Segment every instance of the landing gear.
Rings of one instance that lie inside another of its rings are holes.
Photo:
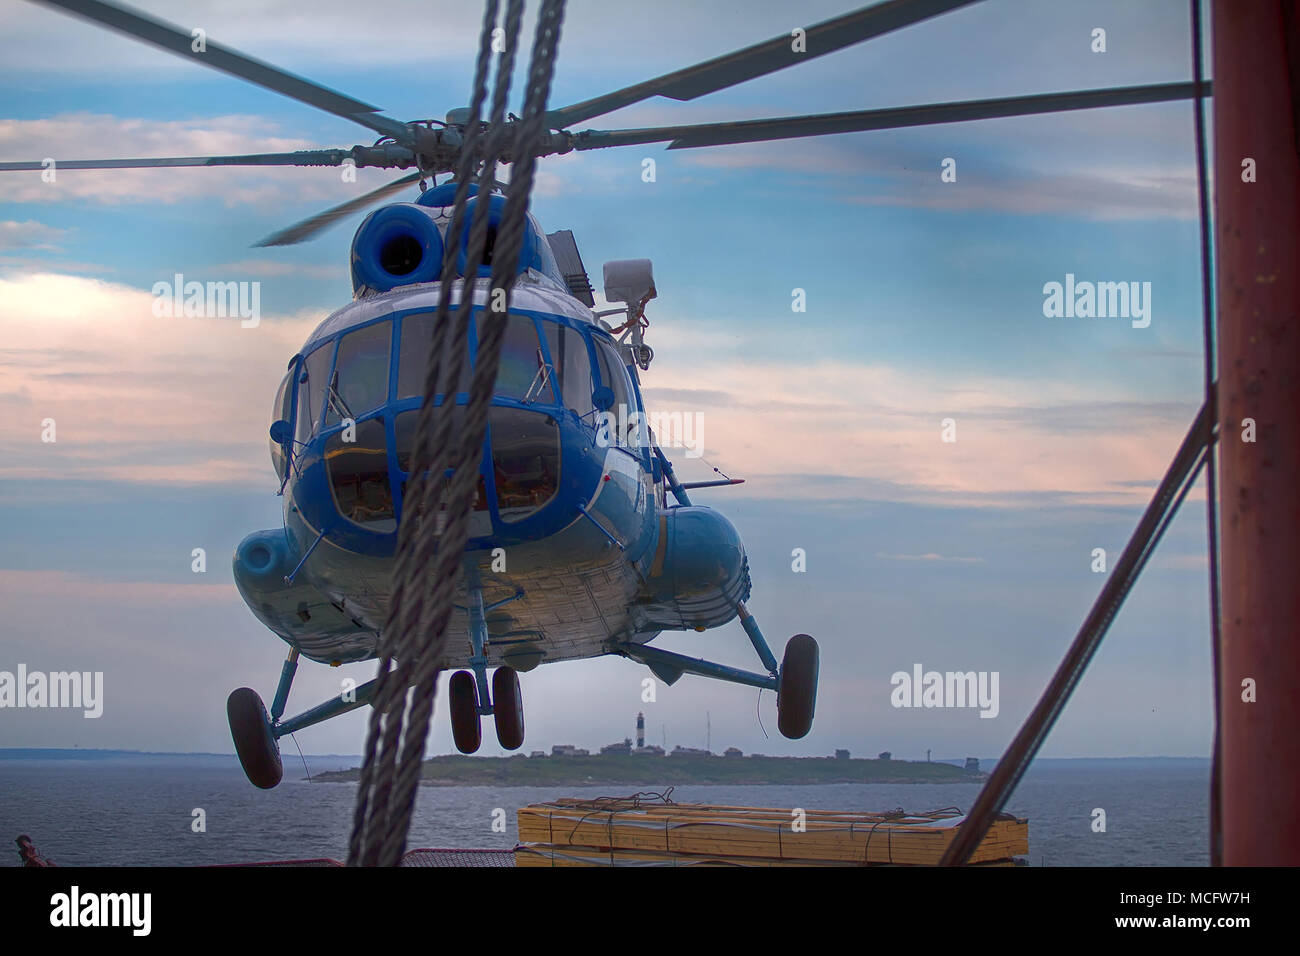
[[[476,753],[481,744],[481,728],[480,711],[476,683],[473,674],[464,670],[453,673],[449,683],[449,697],[451,722],[454,742],[460,753],[469,754]]]
[[[819,650],[816,641],[807,634],[794,635],[787,644],[779,673],[777,694],[778,728],[781,734],[788,739],[799,739],[807,735],[813,723],[819,670]]]
[[[238,688],[228,696],[227,709],[232,738],[241,764],[250,782],[262,789],[273,789],[282,779],[283,771],[278,743],[271,729],[271,722],[260,696],[250,688]]]
[[[522,746],[525,732],[521,691],[517,672],[510,666],[501,666],[494,672],[492,680],[492,701],[484,706],[480,702],[475,675],[468,671],[456,671],[450,679],[448,693],[453,739],[458,750],[465,754],[473,754],[480,748],[482,740],[481,717],[489,714],[493,715],[498,742],[505,750],[515,750]]]
[[[757,673],[657,648],[645,643],[625,643],[614,645],[612,651],[647,665],[659,679],[670,685],[686,673],[719,679],[738,684],[777,692],[778,726],[781,734],[790,739],[800,739],[808,734],[813,722],[818,684],[819,652],[817,642],[807,634],[795,635],[787,644],[783,661],[779,666],[757,623],[741,602],[738,606],[739,619],[767,673]]]
[[[487,679],[489,634],[485,614],[524,596],[522,591],[489,605],[484,605],[481,585],[476,567],[470,564],[465,568],[469,603],[464,609],[469,617],[469,635],[472,652],[468,662],[473,672],[462,670],[453,674],[449,684],[449,699],[453,738],[459,751],[466,754],[476,753],[482,743],[481,717],[493,715],[499,744],[506,750],[517,750],[524,741],[524,726],[522,702],[517,671],[511,666],[499,666],[493,676],[490,692]]]
[[[494,672],[492,683],[492,704],[497,736],[500,744],[505,750],[516,750],[522,745],[525,733],[522,700],[518,675],[514,668],[509,666],[501,666]]]

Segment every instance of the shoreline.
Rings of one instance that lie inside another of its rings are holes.
[[[919,762],[822,757],[715,756],[651,757],[621,755],[475,757],[448,754],[427,759],[421,767],[421,786],[543,787],[566,786],[629,787],[644,786],[647,780],[664,780],[660,786],[706,785],[723,786],[886,784],[942,784],[981,783],[988,774],[943,762]],[[346,770],[328,770],[312,776],[311,782],[330,783],[357,782],[361,771],[356,767]]]

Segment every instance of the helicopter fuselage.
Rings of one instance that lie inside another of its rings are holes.
[[[612,644],[644,644],[665,629],[707,629],[730,621],[750,592],[744,547],[729,520],[710,508],[668,504],[667,477],[651,443],[611,434],[606,423],[623,403],[630,411],[644,411],[636,367],[586,307],[546,274],[530,269],[516,280],[479,472],[466,552],[466,580],[478,582],[487,614],[489,663],[528,671],[539,663],[609,654]],[[334,664],[371,658],[388,612],[392,568],[440,283],[428,282],[358,299],[325,319],[290,363],[273,412],[293,441],[272,444],[272,456],[283,483],[284,528],[250,534],[236,549],[233,572],[242,596],[257,617],[291,646],[313,660]],[[468,348],[472,359],[487,295],[488,279],[476,279]],[[466,666],[472,645],[453,630],[445,666]],[[603,387],[615,402],[605,417],[592,401]],[[437,400],[466,404],[468,383],[461,381],[455,394]]]

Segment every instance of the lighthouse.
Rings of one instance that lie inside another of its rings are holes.
[[[644,742],[645,724],[643,711],[637,714],[636,729],[636,746],[638,750],[644,748]]]

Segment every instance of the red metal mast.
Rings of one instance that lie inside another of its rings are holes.
[[[1300,308],[1300,0],[1213,0],[1213,107],[1221,476],[1221,668],[1219,717],[1222,739],[1220,798],[1224,865],[1300,865],[1300,599]]]

